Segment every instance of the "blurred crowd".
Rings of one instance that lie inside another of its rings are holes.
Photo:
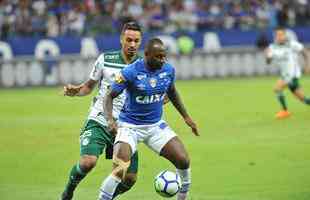
[[[121,24],[129,20],[135,20],[139,22],[146,31],[161,31],[169,33],[179,30],[190,31],[202,31],[216,29],[243,29],[241,30],[270,28],[280,25],[289,27],[310,25],[310,0],[79,0],[0,0],[0,22],[1,38],[4,39],[11,36],[45,36],[52,37],[62,35],[68,35],[79,36],[81,35],[92,36],[99,34],[115,33],[120,31]]]

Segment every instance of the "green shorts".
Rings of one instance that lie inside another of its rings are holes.
[[[291,92],[296,92],[294,91],[298,89],[299,87],[300,89],[299,79],[297,78],[293,78],[288,84],[288,86]]]
[[[97,122],[93,120],[87,120],[84,126],[81,131],[80,138],[80,155],[93,155],[97,157],[99,157],[103,152],[104,149],[105,151],[105,155],[107,159],[112,159],[113,151],[114,136],[111,135],[106,129],[106,127]],[[128,172],[136,173],[138,169],[138,154],[139,153],[135,152],[131,159],[131,164],[128,170]]]

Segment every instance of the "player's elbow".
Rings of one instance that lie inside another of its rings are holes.
[[[106,103],[107,104],[111,104],[113,102],[113,98],[115,98],[111,92],[110,90],[108,91],[107,92],[104,98]]]
[[[84,96],[85,96],[89,95],[92,91],[92,88],[86,87],[84,87],[82,91],[83,91]]]
[[[115,91],[116,90],[109,89],[107,92],[106,96],[108,97],[106,98],[109,98],[113,100],[115,98],[119,95],[119,92]]]

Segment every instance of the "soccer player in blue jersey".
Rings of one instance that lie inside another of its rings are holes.
[[[165,121],[161,119],[165,93],[167,94],[171,102],[181,115],[187,125],[191,128],[193,133],[198,136],[198,130],[196,125],[187,112],[175,86],[175,71],[173,67],[166,62],[166,53],[164,45],[160,39],[155,38],[148,41],[144,50],[145,59],[139,59],[123,69],[111,87],[111,91],[106,94],[105,109],[105,116],[108,123],[109,131],[117,134],[115,139],[113,157],[113,169],[111,174],[104,180],[100,189],[99,200],[111,200],[118,185],[123,180],[130,165],[130,158],[137,150],[137,145],[140,141],[144,143],[155,152],[172,162],[177,169],[177,173],[181,176],[182,186],[180,192],[178,193],[177,200],[184,200],[187,198],[189,189],[191,183],[190,166],[190,160],[187,152],[182,142]],[[112,114],[113,104],[113,99],[116,97],[125,90],[126,98],[124,105],[119,116],[119,121],[117,124]]]

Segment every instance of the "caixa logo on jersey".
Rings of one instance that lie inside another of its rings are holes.
[[[155,88],[157,84],[157,79],[153,78],[150,78],[149,83],[152,88]]]
[[[136,102],[140,104],[150,104],[158,102],[165,100],[164,99],[165,94],[153,94],[155,95],[143,96],[137,96],[136,98]]]

